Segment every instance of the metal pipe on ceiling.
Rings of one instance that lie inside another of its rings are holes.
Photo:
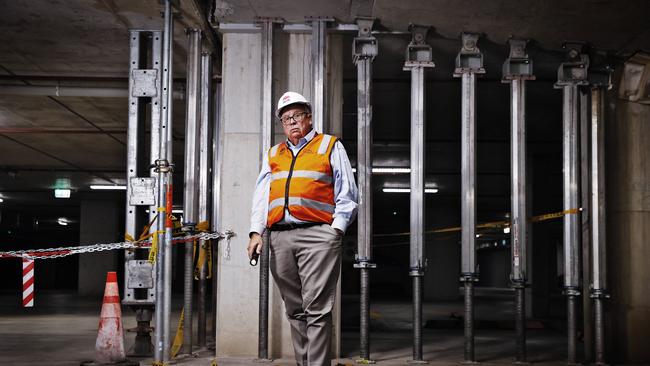
[[[0,95],[38,96],[63,97],[77,97],[100,98],[129,98],[129,89],[120,87],[75,86],[49,85],[45,86],[41,85],[9,85],[5,84],[0,86]],[[185,96],[184,90],[176,90],[173,94],[174,99],[184,100]]]
[[[370,326],[370,273],[370,269],[376,268],[376,264],[372,263],[372,235],[373,231],[372,198],[372,78],[372,63],[378,52],[377,39],[370,34],[374,21],[372,18],[358,18],[359,33],[353,42],[353,61],[357,69],[357,119],[358,123],[357,146],[357,171],[359,191],[359,199],[357,223],[358,227],[358,244],[354,267],[360,269],[360,360],[365,362],[370,360],[369,330]]]
[[[462,33],[462,47],[456,59],[455,77],[461,77],[461,100],[462,104],[461,137],[461,193],[461,235],[462,245],[461,280],[464,284],[465,293],[464,320],[465,348],[464,357],[466,362],[475,362],[474,341],[474,282],[478,281],[478,275],[476,271],[476,247],[475,238],[476,216],[476,98],[475,93],[477,75],[484,74],[483,61],[483,56],[477,45],[479,34]]]
[[[511,166],[511,213],[510,224],[511,246],[511,279],[515,294],[516,362],[526,362],[527,357],[526,346],[526,321],[525,290],[527,286],[528,238],[527,204],[526,189],[526,137],[525,88],[527,80],[534,80],[532,60],[528,56],[526,49],[527,40],[509,39],[510,53],[503,66],[503,81],[510,84],[511,114],[511,126],[510,130],[511,144],[510,158]]]
[[[402,70],[411,72],[410,119],[411,132],[410,161],[410,250],[409,274],[412,278],[413,290],[413,363],[423,363],[422,321],[422,280],[427,266],[424,237],[425,225],[425,163],[426,109],[425,70],[433,68],[432,49],[426,42],[428,27],[412,25],[408,28],[412,34],[412,39],[406,50],[406,59]]]

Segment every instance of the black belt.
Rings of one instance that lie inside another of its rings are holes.
[[[306,228],[319,225],[323,225],[325,223],[289,223],[287,224],[275,224],[271,226],[270,230],[273,231],[284,231],[302,228]]]

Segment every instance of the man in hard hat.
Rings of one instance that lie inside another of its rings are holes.
[[[288,140],[272,147],[265,155],[254,193],[251,218],[250,238],[248,249],[249,258],[260,254],[263,245],[261,236],[265,230],[270,230],[270,269],[283,298],[290,326],[297,365],[321,366],[331,363],[332,311],[341,262],[341,243],[344,232],[356,215],[357,205],[357,189],[349,160],[342,143],[334,136],[319,133],[313,129],[310,103],[299,93],[287,92],[278,100],[276,114]]]

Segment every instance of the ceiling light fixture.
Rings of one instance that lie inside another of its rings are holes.
[[[4,199],[2,198],[0,198],[0,203],[4,202]]]
[[[404,167],[373,167],[372,169],[372,173],[383,174],[406,174],[410,173],[410,168]],[[357,169],[352,167],[352,171],[356,173]]]
[[[69,189],[54,189],[54,194],[55,198],[70,198],[71,194],[71,190]]]
[[[58,218],[57,223],[62,226],[67,226],[68,224],[68,222],[67,218],[63,217],[59,217],[61,218]]]
[[[410,193],[410,188],[384,188],[381,190],[385,193]],[[436,188],[425,188],[425,193],[438,193],[438,189]]]
[[[125,190],[127,189],[126,185],[92,185],[89,187],[93,190]]]
[[[510,233],[510,227],[504,227],[503,229],[503,233],[508,234]]]

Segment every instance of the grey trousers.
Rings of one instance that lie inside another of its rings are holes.
[[[270,232],[270,269],[283,299],[287,316],[291,327],[291,332],[296,361],[298,366],[329,366],[331,362],[332,313],[341,263],[341,244],[342,236],[328,224],[283,231]]]

